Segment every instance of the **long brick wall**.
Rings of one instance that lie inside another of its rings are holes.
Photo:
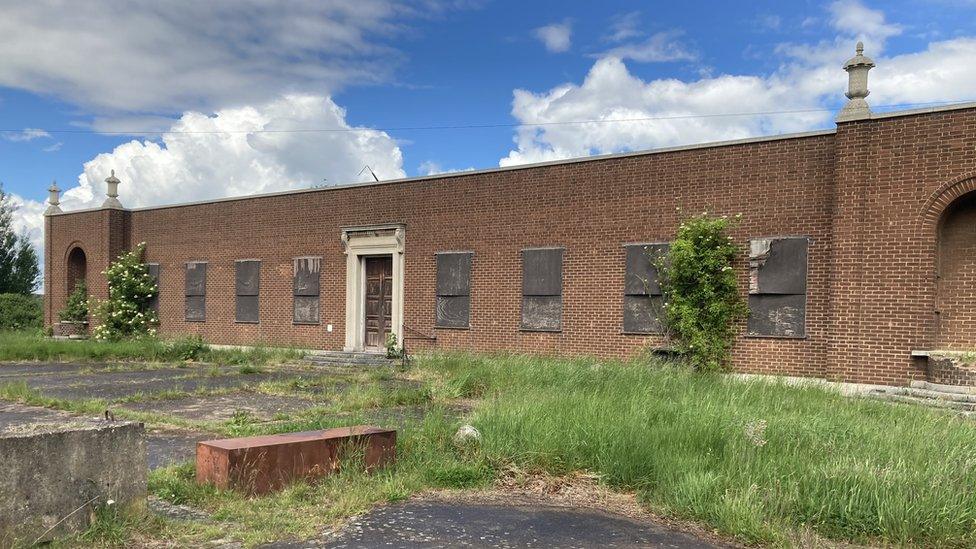
[[[47,316],[49,324],[66,301],[67,256],[73,246],[82,245],[88,257],[88,282],[96,296],[105,294],[104,281],[97,275],[114,255],[136,243],[147,242],[147,261],[161,264],[161,331],[165,334],[197,333],[214,343],[237,344],[265,343],[340,350],[345,338],[346,258],[340,240],[342,227],[396,223],[405,225],[404,324],[415,331],[436,335],[436,348],[626,357],[657,343],[655,337],[623,334],[624,243],[671,240],[681,219],[704,211],[718,215],[743,215],[732,235],[743,251],[737,266],[743,295],[748,289],[748,248],[751,237],[809,236],[806,337],[794,339],[740,336],[733,355],[739,371],[811,376],[858,382],[903,384],[921,373],[912,366],[909,351],[933,346],[938,337],[935,319],[938,221],[944,208],[970,185],[969,173],[976,175],[976,108],[841,123],[836,132],[492,171],[134,211],[89,211],[48,217],[46,259]],[[555,333],[520,331],[521,249],[539,246],[564,246],[562,331]],[[450,250],[472,250],[470,329],[435,329],[435,253]],[[321,325],[295,325],[292,321],[292,257],[322,256]],[[260,323],[234,323],[234,260],[261,259]],[[184,322],[184,264],[188,261],[208,261],[207,322]],[[971,311],[955,317],[969,319],[952,333],[976,334],[976,316]],[[135,194],[138,182],[125,182],[122,191]],[[953,342],[976,347],[975,336]],[[953,305],[965,311],[966,297]]]

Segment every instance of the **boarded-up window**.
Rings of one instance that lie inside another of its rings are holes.
[[[240,323],[258,323],[259,317],[260,261],[256,260],[237,260],[235,264],[235,291],[236,295],[235,320]]]
[[[206,313],[207,262],[190,262],[186,264],[185,279],[185,321],[200,322],[205,321]]]
[[[470,278],[472,258],[472,252],[444,252],[436,254],[436,303],[435,326],[445,328],[468,328],[470,324]]]
[[[154,282],[157,288],[156,292],[149,302],[148,304],[150,309],[159,314],[160,281],[160,265],[157,263],[149,263],[147,266],[148,273]]]
[[[321,257],[301,257],[294,259],[293,272],[293,298],[294,302],[293,319],[294,324],[320,324],[320,285]]]
[[[753,239],[750,243],[750,273],[748,334],[756,336],[789,337],[805,337],[805,321],[807,261],[809,239],[805,237],[774,237],[770,238]]]
[[[667,254],[669,243],[652,243],[650,244],[633,244],[625,245],[626,261],[623,313],[623,329],[624,333],[645,334],[662,334],[663,308],[664,300],[658,273],[657,264]]]
[[[562,299],[562,270],[563,248],[543,248],[541,249],[525,249],[522,253],[523,272],[522,283],[522,295],[521,328],[525,330],[544,331],[559,331],[561,327]]]

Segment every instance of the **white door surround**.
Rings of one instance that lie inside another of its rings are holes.
[[[341,240],[347,257],[345,319],[346,333],[344,351],[351,352],[360,352],[364,350],[365,314],[365,257],[370,256],[390,255],[393,261],[392,314],[392,331],[397,337],[398,341],[402,341],[403,329],[404,287],[404,252],[405,226],[401,224],[387,224],[371,226],[342,228]]]

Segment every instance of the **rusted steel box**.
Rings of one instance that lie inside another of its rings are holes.
[[[336,473],[343,461],[362,457],[366,470],[370,471],[392,464],[395,460],[397,431],[368,426],[355,426],[324,430],[230,439],[222,439],[198,442],[196,458],[196,481],[200,484],[212,484],[218,487],[235,489],[251,494],[263,494],[280,489],[295,480],[316,478]]]

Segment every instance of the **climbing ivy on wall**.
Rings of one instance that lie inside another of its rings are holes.
[[[107,279],[109,295],[107,300],[94,302],[91,308],[95,326],[92,332],[94,338],[102,340],[115,340],[124,338],[155,335],[158,317],[149,304],[158,291],[155,282],[148,272],[148,267],[143,261],[146,244],[141,242],[131,251],[123,254],[103,272]]]
[[[704,213],[682,222],[666,256],[659,260],[657,266],[659,273],[663,273],[664,309],[666,332],[674,348],[695,368],[702,371],[722,370],[728,367],[738,321],[746,316],[748,310],[738,291],[734,262],[739,251],[727,233],[729,229],[740,217],[711,217]]]

